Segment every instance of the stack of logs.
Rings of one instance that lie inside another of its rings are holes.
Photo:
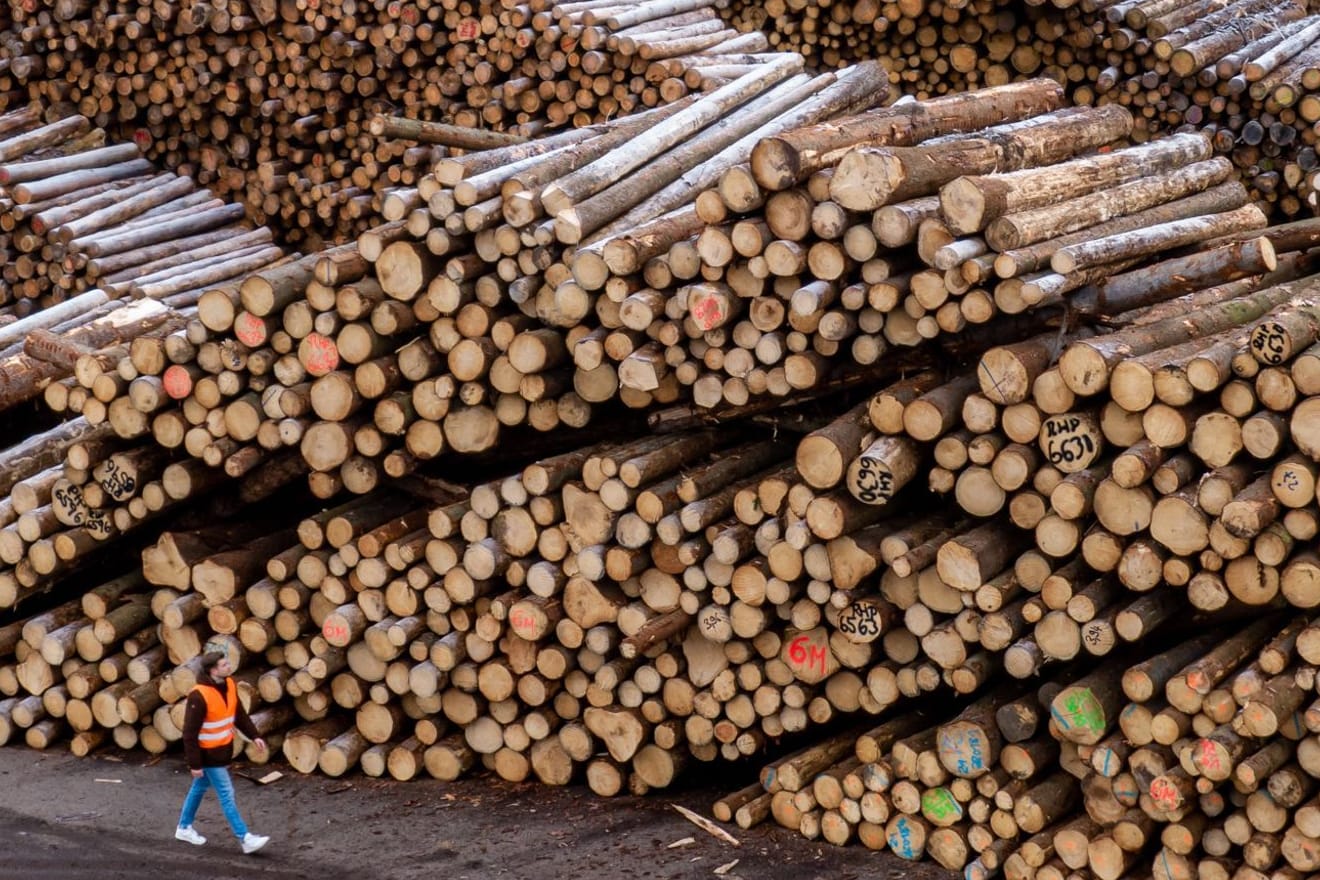
[[[1116,880],[1154,854],[1161,879],[1316,870],[1314,667],[1318,629],[1289,609],[1320,606],[1317,508],[1320,311],[1316,221],[1271,227],[1205,134],[1185,133],[1133,147],[1134,119],[1124,107],[1061,109],[1062,88],[1041,79],[880,109],[887,77],[878,63],[809,78],[793,56],[765,62],[700,97],[571,134],[444,160],[392,220],[348,246],[298,258],[198,292],[195,320],[140,339],[109,369],[104,422],[87,415],[7,456],[0,605],[30,601],[46,575],[76,574],[92,548],[237,478],[227,516],[254,522],[167,532],[142,552],[142,570],[0,630],[0,738],[170,748],[204,645],[231,651],[257,725],[297,770],[452,779],[481,763],[506,779],[563,784],[583,776],[602,795],[666,787],[687,762],[754,756],[787,735],[840,726],[908,702],[899,718],[850,727],[771,765],[757,784],[717,804],[716,816],[749,825],[769,816],[810,836],[932,857],[973,877],[1058,880],[1077,870]],[[423,474],[422,462],[495,447],[501,426],[574,427],[615,398],[632,408],[682,402],[652,415],[659,434],[576,447],[462,488]],[[796,443],[751,422],[691,427],[709,412],[748,414],[791,394],[840,408]],[[270,528],[250,506],[304,477],[318,498],[356,493],[285,531]],[[959,709],[907,711],[938,691],[960,696]]]
[[[987,324],[986,338],[1023,329],[990,320],[1056,302],[1068,291],[1162,250],[1265,224],[1201,135],[1187,135],[1103,157],[1051,164],[1125,137],[1132,120],[1122,109],[1056,110],[1062,92],[1050,81],[1035,81],[862,114],[847,125],[826,123],[777,138],[779,132],[874,99],[878,65],[812,79],[792,76],[796,63],[787,59],[736,80],[701,99],[552,142],[547,154],[516,146],[442,164],[429,185],[428,204],[362,237],[357,247],[306,257],[203,294],[185,344],[160,361],[149,383],[182,404],[176,409],[158,394],[144,397],[157,442],[198,455],[217,437],[271,451],[298,444],[322,498],[344,486],[361,493],[448,450],[471,453],[493,447],[503,426],[583,426],[595,406],[619,399],[632,408],[689,399],[703,409],[819,389],[849,365],[864,378],[895,372],[886,351]],[[972,190],[958,198],[976,200],[1000,178],[954,177],[1004,166],[1029,166],[1002,179],[1019,187],[999,201],[947,222],[937,192],[942,184]],[[675,147],[683,129],[722,117],[722,123]],[[1067,197],[1094,202],[1084,211],[1051,203]],[[1052,271],[1038,271],[1063,244]],[[1020,119],[985,131],[986,120]],[[896,144],[849,150],[858,141]],[[929,149],[909,146],[946,135]],[[1094,188],[1124,184],[1100,197]]]
[[[129,390],[137,375],[134,365],[158,357],[168,335],[186,328],[202,292],[212,284],[241,276],[284,259],[267,230],[242,228],[243,207],[226,205],[188,179],[157,171],[134,144],[106,144],[106,133],[79,115],[44,114],[37,105],[27,105],[0,116],[0,234],[5,260],[0,309],[0,408],[10,411],[0,453],[5,478],[0,481],[0,606],[8,609],[79,575],[107,544],[190,496],[193,485],[214,487],[222,477],[201,462],[181,464],[177,475],[167,478],[168,454],[149,438],[149,422],[128,400],[147,389]],[[39,396],[55,411],[79,416],[47,430],[48,421],[17,416],[16,407]],[[80,486],[92,483],[90,507],[82,502]]]
[[[0,115],[0,243],[5,261],[0,293],[0,407],[5,409],[44,393],[58,411],[84,412],[94,425],[104,421],[114,401],[125,393],[134,374],[120,363],[143,335],[159,337],[186,326],[205,288],[277,263],[285,255],[271,243],[270,230],[242,228],[243,207],[225,204],[189,179],[156,171],[134,144],[105,144],[105,132],[78,115],[46,119],[35,104]]]
[[[1078,103],[1117,103],[1131,108],[1138,117],[1142,137],[1170,130],[1202,129],[1214,137],[1217,152],[1231,157],[1254,199],[1288,217],[1315,212],[1313,174],[1317,166],[1314,124],[1320,117],[1317,70],[1320,22],[1304,2],[1268,3],[1255,1],[1171,3],[1156,0],[1083,3],[1079,22],[1095,42],[1091,49],[1094,74],[1073,95]],[[1057,3],[1076,15],[1078,7],[1071,3]]]
[[[198,300],[197,321],[166,338],[163,350],[134,364],[143,395],[126,390],[127,403],[148,420],[158,444],[197,456],[220,440],[247,461],[292,446],[302,450],[317,496],[328,497],[345,487],[360,494],[447,451],[474,452],[492,448],[504,427],[528,424],[540,431],[585,425],[596,406],[614,400],[618,387],[612,360],[591,371],[574,364],[575,348],[588,334],[593,313],[618,314],[616,301],[578,287],[566,262],[579,252],[553,239],[557,231],[574,240],[605,226],[629,231],[659,215],[661,225],[729,165],[746,160],[758,138],[874,103],[886,94],[878,64],[813,78],[797,73],[802,60],[786,55],[702,97],[621,121],[442,163],[428,183],[427,204],[362,236],[357,245],[310,255],[207,291]],[[538,193],[542,192],[573,203],[552,220]],[[611,186],[609,181],[640,165],[640,171]],[[599,348],[607,333],[597,331],[589,341]],[[702,134],[680,144],[695,127]]]
[[[760,141],[748,165],[731,167],[696,203],[691,226],[664,236],[645,230],[578,251],[572,269],[581,288],[620,289],[627,329],[652,334],[663,319],[674,331],[625,352],[617,369],[620,385],[635,392],[689,386],[697,408],[740,407],[756,396],[802,394],[822,385],[851,361],[852,370],[892,371],[895,353],[934,340],[981,347],[1002,333],[1017,338],[1053,315],[1066,294],[1123,269],[1135,269],[1155,253],[1267,223],[1223,159],[1214,159],[1208,139],[1196,133],[1074,160],[1077,153],[1117,143],[1131,133],[1132,117],[1120,108],[1054,110],[1061,91],[1050,81],[1029,82],[860,115],[846,124],[824,124]],[[1139,290],[1142,276],[1136,271],[1124,280]]]
[[[259,0],[221,4],[198,2],[160,3],[8,4],[16,21],[0,44],[12,80],[50,103],[71,104],[121,140],[140,142],[149,158],[245,204],[255,225],[271,222],[308,251],[351,238],[369,226],[386,195],[413,192],[441,151],[435,143],[471,148],[510,143],[568,125],[579,127],[671,101],[691,91],[712,88],[774,58],[764,34],[741,34],[720,22],[713,0],[677,4],[661,0],[621,7],[611,2],[441,5],[436,3],[316,5]],[[442,133],[430,121],[490,130]],[[377,113],[398,120],[387,126],[375,122]]]
[[[1305,0],[1277,3],[1254,0],[1171,2],[1164,0],[1057,0],[1009,10],[990,2],[931,4],[902,2],[818,5],[783,1],[769,4],[731,4],[724,13],[739,30],[766,30],[772,46],[801,52],[814,63],[835,67],[863,59],[882,59],[899,89],[920,99],[1043,74],[1065,85],[1074,105],[1117,104],[1133,110],[1135,139],[1143,140],[1171,131],[1203,130],[1213,137],[1217,153],[1230,157],[1254,200],[1289,218],[1317,212],[1316,122],[1320,119],[1320,53],[1320,20]]]
[[[1064,11],[1042,3],[1006,4],[985,0],[932,3],[892,0],[821,5],[794,0],[773,0],[764,4],[734,0],[721,13],[739,31],[765,31],[773,48],[800,52],[814,66],[839,67],[865,60],[881,60],[891,73],[891,82],[902,91],[922,99],[1044,75],[1075,86],[1095,80],[1089,67],[1094,40],[1074,8]]]
[[[1302,874],[1316,870],[1314,789],[1319,774],[1310,691],[1319,629],[1302,617],[1275,613],[1237,627],[1175,638],[1167,651],[1104,663],[1091,671],[1068,670],[1039,684],[995,688],[960,711],[915,713],[868,729],[854,729],[768,765],[757,784],[716,804],[715,816],[747,826],[767,816],[808,836],[841,845],[855,839],[870,849],[887,849],[908,860],[926,856],[969,877],[1062,877],[1078,870],[1099,878],[1116,878],[1145,869],[1160,877]]]

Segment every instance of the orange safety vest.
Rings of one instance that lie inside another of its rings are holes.
[[[232,742],[234,737],[234,723],[237,704],[237,694],[236,687],[232,679],[226,679],[227,692],[223,698],[217,688],[199,684],[194,686],[193,691],[200,693],[204,700],[206,708],[206,714],[198,736],[199,745],[203,748],[213,748],[223,746]]]

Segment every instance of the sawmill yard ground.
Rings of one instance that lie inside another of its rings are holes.
[[[356,775],[339,779],[301,776],[280,763],[265,767],[234,766],[238,803],[252,830],[272,836],[269,846],[255,856],[242,856],[211,794],[204,803],[196,825],[210,840],[199,848],[172,839],[178,811],[190,780],[179,754],[155,759],[140,752],[102,754],[81,760],[66,752],[0,748],[0,880],[211,880],[217,878],[263,878],[267,880],[375,880],[521,878],[548,880],[716,878],[751,880],[859,880],[866,878],[941,880],[952,876],[930,863],[909,863],[855,846],[844,848],[811,842],[767,823],[747,831],[729,827],[741,846],[721,841],[682,818],[670,805],[677,802],[708,817],[710,803],[747,781],[734,778],[715,787],[607,800],[580,786],[560,789],[533,783],[512,785],[485,774],[450,784],[427,779],[401,783]],[[249,780],[279,768],[284,777],[265,786]]]

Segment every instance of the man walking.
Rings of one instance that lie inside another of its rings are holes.
[[[186,759],[193,781],[184,803],[175,835],[176,839],[201,846],[207,839],[193,828],[195,816],[207,789],[214,787],[224,814],[244,853],[252,854],[267,844],[269,837],[250,833],[238,810],[228,766],[232,758],[235,727],[264,752],[266,744],[238,700],[236,685],[230,677],[232,670],[227,653],[212,650],[202,656],[202,674],[187,698],[183,737]]]

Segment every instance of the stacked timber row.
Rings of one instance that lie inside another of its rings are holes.
[[[1248,0],[1226,3],[1167,3],[1146,0],[1142,2],[1094,3],[1084,8],[1083,19],[1097,38],[1095,53],[1098,74],[1074,94],[1079,103],[1118,103],[1131,108],[1141,122],[1141,136],[1193,127],[1212,133],[1217,151],[1230,157],[1256,200],[1287,217],[1314,213],[1315,122],[1320,119],[1320,100],[1315,93],[1320,86],[1320,18],[1309,14],[1305,2],[1266,3]]]
[[[248,615],[240,603],[203,602],[253,581],[269,560],[297,537],[293,529],[280,530],[290,505],[303,496],[301,462],[296,455],[263,463],[217,437],[201,458],[177,460],[151,438],[146,417],[130,407],[127,416],[112,405],[108,416],[94,423],[85,414],[33,436],[0,454],[0,602],[6,622],[0,638],[0,743],[20,738],[34,749],[65,742],[80,756],[105,744],[161,752],[179,738],[183,698],[191,687],[207,640],[244,659],[232,634]],[[179,529],[198,522],[224,523],[201,535],[155,539],[164,520]],[[161,336],[142,335],[133,340],[134,354],[163,344]],[[258,507],[292,483],[296,494],[278,496],[276,506]],[[97,364],[78,363],[78,378]],[[248,670],[243,677],[245,687],[258,676]],[[107,580],[106,571],[125,573]]]
[[[1315,421],[1306,397],[1317,334],[1312,223],[1270,229],[1200,133],[1124,148],[1133,120],[1122,107],[1061,111],[1059,87],[1041,80],[838,118],[884,98],[879,64],[810,79],[791,56],[642,117],[441,162],[420,205],[345,246],[209,287],[197,299],[197,320],[134,344],[109,377],[103,433],[23,471],[26,510],[0,530],[0,551],[13,559],[12,605],[84,561],[95,546],[230,478],[273,490],[308,473],[315,495],[359,494],[281,534],[244,529],[170,533],[144,553],[143,580],[103,585],[106,605],[70,604],[0,631],[0,719],[36,746],[79,733],[79,749],[114,740],[163,751],[178,735],[180,704],[205,644],[223,642],[247,670],[244,694],[295,768],[453,778],[481,762],[507,779],[586,780],[601,794],[665,787],[688,761],[753,755],[778,738],[940,691],[974,699],[953,718],[912,714],[876,732],[869,722],[787,761],[720,811],[778,820],[840,843],[852,836],[989,875],[1018,855],[1033,875],[1054,857],[1025,839],[1086,813],[1084,862],[1074,848],[1059,864],[1116,880],[1154,849],[1156,826],[1186,821],[1208,834],[1163,845],[1198,868],[1309,869],[1303,810],[1246,822],[1277,841],[1228,828],[1235,797],[1198,749],[1220,742],[1262,779],[1303,756],[1309,624],[1274,606],[1314,607]],[[751,356],[771,358],[781,326],[784,393],[821,391],[833,366],[902,346],[927,366],[890,382],[891,362],[861,378],[886,385],[796,446],[725,427],[578,448],[458,493],[400,495],[379,485],[445,453],[491,449],[502,426],[578,424],[615,396],[634,408],[686,399],[707,410],[777,391],[727,382],[752,328]],[[1188,642],[1176,623],[1194,611],[1222,629]],[[1128,701],[1150,715],[1149,737],[1116,726]],[[955,496],[960,510],[928,513],[921,482]],[[974,365],[938,362],[931,339]],[[781,322],[763,331],[741,314],[774,314]],[[734,268],[769,285],[735,288]],[[1054,684],[1043,697],[1025,685],[1035,675]]]
[[[935,563],[943,581],[963,591],[986,594],[992,604],[1008,573],[1016,586],[1041,595],[1023,601],[1003,665],[1015,678],[1033,676],[1044,663],[1113,650],[1127,590],[1145,593],[1166,585],[1185,587],[1187,604],[1211,613],[1232,605],[1267,606],[1281,596],[1297,607],[1313,608],[1313,561],[1305,546],[1315,535],[1315,494],[1311,484],[1314,418],[1307,402],[1314,333],[1309,316],[1319,283],[1312,272],[1317,225],[1307,222],[1268,229],[1264,236],[1220,243],[1148,268],[1138,286],[1123,272],[1071,296],[1072,307],[1111,315],[1112,332],[1070,334],[1065,326],[1020,343],[992,348],[964,376],[924,378],[925,393],[916,397],[910,381],[899,383],[804,439],[797,453],[798,471],[815,487],[845,485],[856,500],[881,505],[924,475],[932,492],[952,494],[960,509],[973,518],[941,536]],[[1267,255],[1253,271],[1254,252]],[[1233,268],[1200,272],[1212,263]]]
[[[86,583],[101,550],[122,545],[114,543],[165,512],[175,513],[182,502],[195,501],[222,483],[218,473],[195,461],[172,465],[164,451],[148,440],[130,443],[118,438],[108,423],[92,425],[83,417],[60,424],[4,451],[5,478],[0,484],[5,497],[0,512],[0,562],[0,604],[7,610],[32,605],[40,595],[70,583]],[[7,674],[26,682],[51,684],[61,678],[36,659]],[[280,484],[257,480],[244,494],[256,499],[261,491],[273,492]],[[61,633],[62,650],[73,648],[73,628]],[[14,641],[3,642],[6,655],[15,649]],[[31,694],[40,695],[43,689],[26,685]],[[48,660],[57,670],[63,659]],[[74,619],[70,617],[55,625],[60,627]],[[12,695],[11,679],[4,687]],[[41,649],[40,638],[32,646]]]
[[[343,487],[366,493],[384,476],[399,476],[447,451],[476,452],[493,448],[504,428],[528,424],[538,431],[586,425],[594,408],[619,396],[614,362],[601,353],[597,368],[583,368],[573,360],[579,341],[602,349],[607,332],[591,332],[597,311],[609,327],[619,328],[617,301],[577,286],[567,264],[575,249],[554,239],[560,220],[549,217],[540,193],[574,193],[572,229],[584,235],[607,223],[627,230],[687,204],[727,166],[747,159],[757,138],[872,104],[885,96],[883,73],[875,64],[814,78],[800,74],[801,58],[787,54],[710,93],[635,117],[498,150],[443,161],[427,185],[427,204],[363,235],[356,244],[315,254],[207,291],[199,298],[197,321],[167,341],[162,357],[137,365],[141,383],[164,392],[139,399],[157,442],[170,449],[185,448],[194,456],[217,437],[268,453],[294,445],[304,454],[317,495],[328,498]],[[661,393],[676,399],[677,385]]]
[[[853,841],[909,859],[929,858],[972,877],[1004,876],[1013,880],[1071,875],[1114,878],[1145,871],[1164,877],[1300,874],[1314,870],[1316,752],[1313,681],[1317,629],[1303,617],[1275,613],[1249,623],[1173,639],[1166,650],[1138,662],[1126,660],[1046,676],[1043,684],[996,687],[963,709],[906,716],[867,730],[847,732],[767,766],[758,785],[716,803],[715,816],[747,826],[769,817],[808,836],[841,845]]]
[[[660,785],[650,766],[675,767],[685,754],[704,759],[755,752],[765,740],[832,719],[838,712],[878,710],[942,687],[972,695],[1020,653],[1035,658],[1023,627],[1026,602],[1019,579],[1057,577],[1051,593],[1097,610],[1109,612],[1112,588],[1081,582],[1082,564],[1024,554],[1032,537],[994,519],[973,526],[945,512],[918,519],[887,501],[922,468],[917,444],[943,438],[976,385],[922,373],[866,402],[865,413],[898,409],[899,456],[883,457],[885,442],[875,451],[857,417],[849,439],[834,439],[841,465],[831,479],[819,474],[829,455],[800,453],[796,469],[779,445],[700,431],[557,456],[501,482],[475,487],[468,500],[442,509],[414,508],[376,492],[348,504],[355,517],[322,555],[321,525],[277,558],[313,559],[287,599],[301,628],[281,638],[287,645],[312,632],[285,681],[302,672],[289,698],[320,691],[323,708],[331,704],[319,684],[350,662],[350,646],[391,617],[412,617],[398,633],[389,619],[384,664],[348,670],[363,681],[385,684],[371,703],[399,698],[399,708],[384,711],[400,722],[422,710],[404,698],[439,699],[446,721],[462,726],[464,744],[512,777],[535,770],[526,720],[536,710],[534,728],[550,740],[543,711],[548,670],[561,670],[566,694],[548,724],[577,720],[610,751],[611,760],[593,762],[586,775],[599,790],[619,790],[629,779],[617,763],[629,760],[640,785]],[[210,299],[225,303],[235,330],[277,332],[272,312],[284,304],[278,329],[288,332],[291,306],[323,295],[313,285],[368,271],[363,253],[344,251],[291,265],[288,274],[260,274]],[[1045,210],[1083,185],[1106,186],[1104,173],[1154,174],[1155,205],[1170,197],[1158,169],[1137,162],[1149,152],[1117,152],[1110,164],[1058,164],[994,178],[1050,194],[1045,203],[1001,201]],[[221,418],[199,401],[153,419],[153,430],[172,421],[186,434],[215,438],[212,427],[300,431],[300,426],[256,414],[264,403],[255,391],[227,405]],[[340,711],[330,722],[285,739],[285,750],[304,768],[320,762],[326,730],[368,753]],[[386,251],[422,260],[422,246],[402,239],[379,248],[376,305],[391,301],[383,285],[411,276],[414,296],[433,285],[412,274],[379,273]],[[582,728],[567,726],[540,750],[556,757],[559,779],[592,756],[594,739],[562,762]],[[980,111],[1003,116],[993,100],[1051,100],[1058,91],[1038,84],[982,94]],[[262,620],[276,619],[266,583],[253,593],[260,572],[248,568],[247,611]],[[416,727],[389,725],[380,743],[408,744],[399,761],[426,754]],[[1201,240],[1151,225],[1149,215],[1138,215],[1134,225],[1162,249]],[[1129,261],[1152,251],[1117,249],[1112,236],[1091,232],[1094,254]],[[927,103],[900,118],[921,133],[948,123]],[[955,195],[977,180],[962,176],[942,187],[933,209],[952,219]],[[1167,615],[1125,602],[1139,635]],[[321,422],[356,443],[367,420]],[[348,483],[357,468],[319,471],[322,489]],[[1069,122],[1045,108],[1022,113],[1043,128]],[[1264,270],[1277,263],[1273,246],[1252,237]],[[1259,227],[1255,216],[1238,215],[1212,231]],[[893,146],[859,151],[852,156],[916,156]],[[250,438],[236,430],[219,448],[236,454]],[[186,379],[203,385],[206,367],[177,364]],[[202,598],[213,606],[236,602],[235,588]],[[1052,242],[1042,259],[1085,254]],[[269,628],[257,622],[252,643],[269,650]],[[1171,149],[1204,149],[1204,138],[1171,142]],[[359,528],[383,531],[346,551]],[[997,627],[980,628],[984,612],[1003,611]],[[253,304],[266,310],[247,324],[238,321]],[[1076,141],[1077,131],[1064,124],[1054,136]],[[1025,442],[1016,453],[1025,468],[1033,457]],[[291,743],[316,743],[312,760]],[[287,566],[266,573],[277,582],[290,577]],[[977,157],[978,139],[955,139]],[[561,210],[562,226],[587,214]],[[1001,448],[992,436],[976,454]],[[251,446],[239,462],[262,460]],[[1189,275],[1167,267],[1153,277]],[[439,655],[431,649],[458,630]],[[1061,278],[1077,268],[1060,260]],[[1300,248],[1278,238],[1280,252]],[[351,655],[366,662],[371,647]],[[446,268],[444,287],[457,281]]]
[[[802,586],[758,578],[757,546],[775,547],[779,529],[760,511],[779,506],[788,487],[790,446],[707,432],[590,447],[538,462],[505,479],[475,486],[466,498],[442,506],[386,492],[360,497],[303,521],[296,530],[228,550],[253,536],[233,527],[167,535],[143,553],[143,574],[157,591],[131,590],[109,607],[134,608],[161,644],[148,677],[116,682],[97,663],[100,714],[69,714],[60,731],[161,749],[178,738],[179,705],[204,644],[226,643],[242,663],[264,734],[280,734],[285,757],[299,770],[339,774],[355,768],[407,778],[422,772],[450,780],[482,761],[505,778],[563,784],[583,775],[600,794],[667,786],[687,760],[754,755],[768,740],[830,719],[837,711],[881,710],[855,671],[827,680],[817,658],[820,610]],[[65,668],[35,635],[45,616],[7,630],[16,665],[0,681],[10,733],[30,726],[13,710],[72,687],[66,677],[94,660],[81,655]],[[96,624],[94,614],[75,602],[65,608],[60,640]],[[122,653],[132,660],[140,647],[124,645]],[[848,655],[860,667],[868,651]]]
[[[246,205],[255,225],[273,222],[309,250],[352,238],[370,225],[388,192],[412,193],[446,144],[468,150],[519,142],[545,131],[611,119],[719,84],[771,58],[764,34],[741,34],[721,23],[712,2],[648,2],[623,8],[605,2],[502,4],[485,1],[451,9],[439,4],[309,4],[272,2],[142,4],[134,2],[12,6],[16,21],[5,60],[15,81],[51,103],[71,103],[119,140],[141,142],[148,158]],[[395,121],[372,125],[378,113]]]
[[[1082,312],[1113,307],[1118,330],[1081,339],[1059,332],[986,352],[972,372],[916,397],[904,383],[889,388],[799,444],[798,470],[817,485],[844,480],[854,499],[875,505],[924,472],[937,492],[952,491],[969,520],[933,520],[931,541],[917,554],[884,545],[890,526],[873,527],[866,543],[890,566],[876,585],[840,602],[839,633],[894,632],[901,626],[945,676],[973,664],[987,676],[1009,673],[954,717],[908,718],[819,743],[766,769],[761,784],[717,804],[716,813],[750,825],[769,815],[807,836],[934,859],[976,877],[1030,878],[1079,871],[1110,879],[1146,868],[1169,878],[1315,870],[1315,826],[1309,810],[1317,779],[1313,609],[1320,601],[1316,577],[1315,416],[1309,405],[1317,326],[1313,247],[1320,227],[1309,221],[1206,243],[1201,249],[1147,270],[1140,292],[1120,273],[1070,296]],[[1272,256],[1241,280],[1196,266],[1248,266],[1245,248]],[[932,581],[924,593],[899,579],[926,565]],[[1201,632],[1189,637],[1182,622],[1201,614]],[[936,464],[925,469],[922,443]]]
[[[725,168],[716,187],[661,225],[619,231],[577,248],[571,268],[578,289],[604,290],[638,343],[623,347],[616,372],[625,404],[672,397],[676,386],[700,409],[738,407],[756,398],[805,393],[851,373],[892,374],[902,350],[929,351],[928,341],[981,351],[1001,333],[1015,340],[1042,327],[1068,293],[1117,271],[1132,269],[1131,283],[1151,257],[1172,248],[1267,224],[1203,134],[1184,134],[1153,143],[1075,158],[1098,148],[1118,146],[1131,132],[1133,118],[1120,107],[1055,110],[1062,92],[1053,82],[1040,80],[889,108],[760,140],[748,164]],[[570,229],[578,208],[558,212],[555,230]]]
[[[10,416],[1,454],[4,476],[0,484],[0,605],[7,609],[80,576],[113,541],[196,493],[196,487],[218,485],[222,474],[200,461],[182,464],[167,478],[169,454],[150,438],[148,418],[129,401],[150,396],[134,366],[159,357],[169,335],[184,332],[204,288],[279,262],[284,257],[267,230],[242,228],[243,207],[226,205],[190,180],[154,169],[135,144],[106,144],[106,133],[80,115],[46,115],[33,103],[0,116],[0,225],[5,267],[0,297],[0,408],[11,410],[39,396],[55,411],[80,416],[55,427]],[[15,428],[35,430],[31,436],[15,437]]]
[[[84,412],[94,425],[105,421],[114,400],[124,395],[135,374],[126,360],[132,346],[150,345],[141,336],[160,337],[185,327],[204,288],[279,262],[284,253],[272,244],[270,230],[242,228],[243,207],[225,204],[189,179],[155,169],[135,144],[106,144],[106,133],[80,115],[46,118],[34,103],[0,116],[0,245],[4,258],[0,297],[0,408],[8,408],[44,393],[58,411]]]
[[[735,27],[745,32],[765,31],[773,48],[799,52],[814,66],[838,67],[864,60],[881,60],[891,73],[891,83],[903,93],[925,98],[1043,75],[1073,85],[1088,81],[1089,35],[1075,24],[1076,11],[1066,13],[1051,6],[1039,4],[1008,5],[987,0],[933,4],[903,0],[882,3],[875,0],[824,5],[785,0],[758,3],[735,0],[720,13]]]

